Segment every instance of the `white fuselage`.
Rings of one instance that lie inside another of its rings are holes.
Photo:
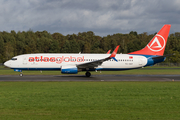
[[[13,57],[15,59],[10,60],[5,63],[5,65],[13,69],[30,70],[61,70],[61,67],[65,65],[76,65],[86,63],[97,60],[106,58],[111,54],[53,54],[47,53],[49,54],[41,53],[43,54],[40,53],[36,54],[26,54]],[[147,63],[147,58],[143,56],[139,55],[119,54],[117,54],[115,58],[116,58],[118,62],[117,62],[112,59],[109,60],[104,62],[100,65],[96,67],[92,70],[121,70],[139,68],[145,66]]]

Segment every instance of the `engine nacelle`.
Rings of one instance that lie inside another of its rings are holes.
[[[62,66],[61,69],[61,73],[66,74],[77,74],[78,72],[78,68],[75,66]]]

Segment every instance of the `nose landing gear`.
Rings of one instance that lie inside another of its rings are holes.
[[[22,77],[23,75],[23,73],[20,73],[19,76]]]
[[[19,76],[22,77],[23,75],[22,70],[18,69],[14,69],[14,71],[19,72],[20,72]]]

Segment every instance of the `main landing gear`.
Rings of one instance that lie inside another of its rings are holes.
[[[85,73],[86,77],[90,77],[91,75],[92,74],[88,71]]]

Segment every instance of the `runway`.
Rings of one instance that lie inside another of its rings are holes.
[[[55,81],[60,81],[58,82],[65,81],[82,81],[86,82],[91,81],[180,81],[180,75],[93,75],[90,77],[86,77],[83,75],[26,75],[22,77],[21,77],[14,75],[1,75],[0,77],[0,81],[15,81],[13,82],[20,81],[26,81],[35,82],[39,82],[48,81],[46,82]]]

